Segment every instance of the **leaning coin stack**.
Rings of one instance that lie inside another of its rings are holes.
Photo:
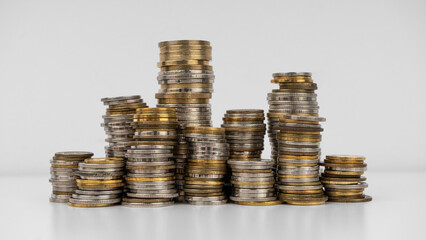
[[[274,161],[270,160],[252,159],[234,159],[228,160],[228,164],[231,166],[232,174],[231,182],[233,187],[232,190],[232,196],[229,197],[234,203],[242,205],[263,206],[281,204],[281,201],[278,201],[275,192],[274,184],[275,184],[273,168]]]
[[[266,129],[266,125],[264,123],[264,111],[259,109],[238,109],[236,110],[228,110],[224,117],[222,126],[226,131],[226,139],[230,146],[230,159],[245,159],[250,160],[252,159],[259,160],[264,146],[264,137]]]
[[[319,162],[321,151],[320,146],[322,126],[318,123],[326,120],[323,118],[312,116],[288,115],[283,115],[280,119],[279,127],[280,131],[277,136],[279,144],[279,150],[277,176],[278,178],[277,187],[279,191],[279,196],[280,200],[286,203],[296,205],[315,205],[324,204],[327,200],[327,196],[324,195],[322,184],[319,180]]]
[[[276,137],[278,132],[279,118],[284,114],[304,115],[313,116],[318,116],[318,104],[316,100],[316,94],[314,93],[317,88],[317,84],[312,82],[311,73],[305,72],[295,73],[297,72],[289,72],[287,73],[274,73],[271,82],[279,84],[279,89],[274,89],[270,94],[269,92],[267,98],[269,105],[269,111],[267,115],[268,119],[267,121],[268,125],[268,134],[271,145],[271,158],[276,161],[278,156],[278,142]]]
[[[225,113],[222,126],[226,131],[226,136],[227,142],[230,146],[230,159],[260,161],[262,151],[264,148],[264,137],[266,129],[266,125],[264,123],[264,111],[260,109],[237,109],[233,110],[229,110]],[[231,193],[231,169],[228,167],[228,173],[225,177],[225,191],[229,196]]]
[[[79,163],[83,161],[87,158],[91,158],[94,154],[90,152],[71,151],[69,152],[61,152],[55,153],[51,161],[51,167],[50,169],[51,177],[49,180],[52,184],[52,193],[50,199],[51,202],[63,203],[67,203],[69,199],[74,192],[76,188],[76,182],[75,178]]]
[[[158,64],[161,70],[157,78],[161,88],[157,94],[158,103],[157,107],[168,107],[175,108],[180,125],[178,129],[178,144],[174,151],[174,157],[176,164],[176,184],[179,191],[178,202],[184,201],[184,193],[183,189],[184,183],[184,168],[186,164],[188,147],[182,131],[187,126],[211,126],[211,108],[209,103],[213,90],[214,74],[209,62],[212,58],[210,43],[208,41],[194,40],[181,40],[179,41],[168,41],[159,43],[160,51],[160,61]]]
[[[69,200],[68,205],[75,207],[101,207],[112,206],[120,203],[123,191],[124,183],[123,177],[125,172],[125,162],[123,158],[89,158],[78,164],[77,180],[76,178],[78,188]]]
[[[226,197],[223,191],[224,181],[224,175],[226,174],[227,166],[226,162],[228,159],[229,151],[229,147],[226,141],[224,128],[206,127],[189,127],[184,130],[186,140],[188,141],[188,162],[186,168],[186,172],[184,189],[185,193],[185,200],[191,204],[198,205],[217,205],[226,203],[227,201]]]
[[[367,202],[372,200],[372,197],[364,194],[364,189],[368,187],[367,183],[365,182],[366,178],[362,176],[367,169],[367,165],[365,162],[365,157],[354,155],[327,155],[324,162],[320,164],[326,168],[321,175],[321,181],[324,186],[326,194],[328,197],[328,201],[333,202]]]
[[[133,116],[138,108],[144,108],[148,106],[144,103],[140,96],[136,95],[134,96],[125,96],[109,98],[105,98],[101,99],[104,104],[108,106],[106,113],[103,117],[104,121],[101,125],[105,130],[108,137],[106,140],[110,145],[105,147],[106,157],[116,157],[123,158],[129,148],[129,142],[132,141],[133,135],[133,129],[131,125],[133,120]]]
[[[175,185],[175,170],[176,166],[173,158],[173,149],[176,144],[176,131],[178,124],[176,113],[173,108],[144,108],[138,109],[134,117],[133,126],[135,130],[134,141],[130,143],[131,147],[128,151],[126,155],[128,159],[126,167],[128,172],[126,177],[127,189],[126,196],[123,200],[123,205],[134,207],[155,207],[168,206],[173,204],[175,199],[178,195]]]

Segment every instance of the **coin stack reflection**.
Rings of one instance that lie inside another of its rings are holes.
[[[173,149],[176,144],[176,130],[178,125],[176,113],[173,108],[143,108],[138,110],[134,117],[133,126],[135,130],[134,140],[131,144],[131,149],[129,149],[127,154],[128,160],[126,167],[128,172],[126,177],[127,189],[126,197],[123,200],[123,205],[134,207],[155,207],[168,206],[173,204],[175,199],[178,195],[175,185],[175,170],[176,166],[173,158]]]
[[[73,151],[68,152],[59,152],[55,154],[50,162],[51,166],[50,171],[51,177],[49,180],[52,184],[52,193],[50,199],[51,202],[63,203],[67,203],[69,199],[74,192],[76,188],[76,183],[75,176],[78,168],[78,164],[88,158],[92,157],[93,153],[89,152]]]
[[[185,137],[187,140],[189,145],[188,156],[188,161],[185,174],[185,183],[184,187],[185,195],[185,200],[191,204],[198,205],[217,205],[226,203],[227,201],[226,197],[223,191],[224,179],[224,175],[226,174],[227,166],[226,162],[229,154],[229,146],[226,142],[225,133],[225,128],[205,127],[189,127],[185,129]]]
[[[174,151],[174,158],[176,162],[176,182],[179,193],[178,202],[184,201],[184,193],[183,189],[184,183],[184,170],[186,163],[188,146],[184,138],[183,131],[186,126],[211,126],[211,108],[209,103],[213,90],[214,74],[209,62],[212,58],[211,47],[209,41],[195,40],[180,40],[176,41],[167,41],[159,43],[160,51],[160,62],[157,63],[161,70],[157,78],[161,88],[156,95],[158,102],[157,107],[170,107],[175,108],[180,125],[177,134],[177,140],[178,144]]]
[[[133,137],[133,129],[131,125],[133,120],[133,116],[138,108],[143,108],[148,107],[139,96],[135,95],[136,96],[125,96],[109,98],[105,98],[101,99],[104,104],[108,106],[106,113],[103,117],[104,121],[101,125],[105,130],[108,137],[106,140],[110,145],[105,147],[106,157],[116,157],[123,158],[129,148],[129,143]]]

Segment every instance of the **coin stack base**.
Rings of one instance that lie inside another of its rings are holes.
[[[372,197],[364,194],[364,190],[369,186],[365,181],[367,179],[361,175],[367,170],[367,165],[365,162],[365,157],[354,155],[327,155],[325,159],[321,164],[325,168],[320,178],[330,202],[367,202],[372,200]]]
[[[177,131],[176,131],[178,124],[175,110],[171,108],[143,108],[138,110],[134,117],[133,126],[135,130],[134,141],[130,143],[131,147],[127,153],[128,160],[126,168],[128,172],[126,177],[127,189],[126,196],[123,200],[122,205],[132,207],[159,207],[168,206],[174,204],[174,200],[178,195],[175,185],[175,173],[176,165],[172,158],[174,146],[176,145]]]
[[[83,160],[85,162],[79,163],[76,182],[78,188],[76,191],[68,201],[68,205],[74,207],[101,207],[112,206],[120,203],[121,201],[123,191],[124,183],[123,179],[125,162],[123,158],[91,158]]]
[[[189,203],[195,205],[219,205],[227,203],[227,199],[223,191],[224,181],[224,177],[227,167],[226,163],[229,153],[229,146],[226,142],[225,133],[225,129],[221,128],[207,127],[189,127],[184,130],[186,140],[188,141],[188,161],[185,174],[185,186],[184,184],[185,200]]]
[[[94,154],[90,152],[72,151],[68,152],[60,152],[56,153],[51,161],[51,170],[50,168],[51,177],[49,180],[52,184],[53,190],[50,198],[50,202],[63,203],[67,203],[69,199],[74,192],[76,188],[76,182],[75,178],[79,163],[83,161],[87,158],[91,158]]]

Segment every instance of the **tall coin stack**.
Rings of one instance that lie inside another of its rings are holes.
[[[112,206],[120,203],[123,191],[124,183],[123,177],[125,172],[124,173],[125,162],[123,158],[89,158],[84,160],[84,162],[79,163],[77,175],[77,186],[78,188],[69,200],[68,205],[75,207],[101,207]]]
[[[267,98],[269,105],[269,111],[267,115],[268,119],[267,121],[268,125],[268,134],[271,146],[271,158],[276,161],[278,157],[278,143],[277,138],[279,119],[282,115],[286,114],[318,116],[318,104],[316,100],[316,94],[314,93],[317,88],[317,84],[312,82],[311,73],[307,72],[302,72],[298,73],[294,72],[289,72],[287,73],[274,73],[271,82],[279,84],[279,89],[274,89],[270,94],[269,92]]]
[[[133,116],[138,108],[144,108],[148,106],[144,103],[140,96],[136,95],[134,96],[125,96],[109,98],[105,98],[101,99],[104,104],[108,106],[106,113],[103,117],[104,121],[101,125],[105,130],[108,137],[106,140],[110,145],[105,147],[106,157],[114,157],[123,158],[129,148],[129,143],[133,138],[133,129],[131,125],[133,121]]]
[[[67,203],[69,199],[74,192],[76,188],[76,183],[75,176],[78,168],[78,164],[88,158],[92,157],[93,153],[89,152],[73,151],[68,152],[56,152],[51,161],[51,166],[50,171],[51,177],[49,180],[52,184],[52,193],[50,199],[51,202],[63,203]]]
[[[134,117],[133,128],[134,126],[134,140],[131,144],[131,147],[126,155],[128,159],[126,167],[128,172],[126,178],[127,188],[127,192],[122,204],[126,206],[139,207],[155,207],[168,206],[173,204],[175,199],[178,195],[175,185],[175,170],[176,166],[173,158],[173,149],[176,144],[176,131],[178,124],[176,112],[174,108],[144,108],[138,109]]]
[[[324,186],[327,195],[330,202],[367,202],[372,200],[372,197],[364,194],[364,189],[368,187],[367,183],[365,182],[366,178],[362,176],[367,169],[367,165],[365,162],[365,157],[354,155],[327,155],[324,162],[320,164],[326,168],[321,175],[321,181]]]
[[[227,163],[229,152],[229,146],[226,142],[225,133],[225,128],[203,127],[187,127],[185,130],[185,137],[188,142],[189,147],[188,154],[188,162],[186,166],[184,192],[185,190],[185,200],[191,204],[198,205],[217,205],[226,203],[227,201],[226,197],[223,191],[224,181],[224,177],[227,171]]]
[[[288,115],[283,115],[280,119],[279,132],[277,138],[279,145],[279,150],[277,176],[278,178],[277,187],[279,191],[280,200],[286,203],[296,205],[317,205],[324,204],[327,200],[327,196],[324,195],[322,184],[319,180],[319,161],[321,152],[320,145],[322,128],[319,122],[326,120],[323,118],[312,116]]]
[[[211,126],[211,108],[209,103],[213,90],[212,85],[214,81],[214,74],[209,62],[212,58],[210,43],[208,41],[194,40],[181,40],[179,41],[168,41],[159,43],[160,51],[160,61],[158,64],[161,70],[157,78],[161,88],[157,94],[158,103],[157,107],[168,107],[175,108],[180,125],[178,129],[178,144],[174,151],[174,158],[176,162],[176,182],[179,193],[178,201],[184,201],[184,193],[183,189],[184,183],[184,169],[186,164],[188,147],[183,134],[183,129],[187,126]]]

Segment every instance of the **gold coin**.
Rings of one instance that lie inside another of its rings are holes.
[[[233,167],[232,172],[239,173],[272,173],[272,169],[234,169]]]
[[[184,131],[184,133],[193,133],[206,134],[221,135],[225,135],[225,128],[209,127],[199,126],[195,126],[197,127],[187,127]]]
[[[212,47],[207,45],[200,45],[192,44],[190,45],[174,45],[164,46],[160,48],[160,53],[173,52],[177,52],[191,50],[203,50],[209,52],[213,51],[212,50]]]
[[[201,185],[222,185],[225,184],[221,181],[185,181],[185,184]]]
[[[188,159],[187,162],[190,163],[194,163],[209,164],[213,164],[226,165],[226,161],[220,160],[216,160],[200,159]]]
[[[309,206],[317,205],[321,205],[325,204],[326,200],[322,200],[308,201],[292,200],[286,200],[285,203],[292,205]]]
[[[161,47],[173,45],[197,45],[210,46],[210,42],[205,40],[175,40],[173,41],[165,41],[159,42],[158,46],[161,48]]]
[[[90,164],[117,164],[124,163],[124,159],[122,158],[92,158],[88,159],[85,159],[84,162]]]
[[[114,180],[94,180],[80,179],[76,179],[77,184],[78,183],[87,184],[114,184],[123,182],[123,180],[122,179]]]
[[[213,69],[213,67],[209,65],[179,65],[177,66],[165,66],[160,68],[161,71],[167,71],[190,70],[199,70],[212,71]]]
[[[75,207],[93,208],[96,207],[104,207],[113,206],[117,204],[79,204],[68,202],[68,206]]]
[[[364,156],[352,155],[326,155],[326,159],[332,160],[336,160],[345,161],[345,160],[352,161],[364,161],[366,158]]]
[[[171,177],[151,177],[153,178],[147,177],[125,177],[126,181],[133,181],[144,182],[161,181],[171,181],[175,179],[175,177],[173,176]]]
[[[194,56],[192,55],[199,56],[211,56],[212,54],[213,53],[209,50],[199,49],[181,49],[183,50],[176,51],[172,51],[160,52],[160,57],[180,56]]]
[[[264,117],[225,117],[224,116],[223,121],[263,121],[264,119]]]
[[[319,155],[311,156],[305,156],[289,155],[280,155],[277,157],[285,159],[302,159],[309,160],[318,159],[319,157]]]
[[[283,137],[279,135],[277,135],[277,139],[279,140],[286,141],[303,142],[321,142],[321,138],[301,138],[287,137]]]
[[[225,127],[226,131],[239,132],[258,132],[265,131],[266,129],[266,127],[258,128],[246,128],[230,127]]]
[[[280,192],[287,194],[318,194],[323,193],[323,190],[321,189],[317,189],[319,190],[280,190]]]
[[[176,61],[172,60],[170,61],[166,61],[158,62],[157,65],[159,67],[167,66],[182,65],[209,65],[209,61],[203,60],[186,60]]]
[[[324,172],[325,174],[336,175],[354,176],[359,176],[363,174],[364,173],[363,171],[361,172],[344,171],[327,170],[328,169],[324,170]]]
[[[161,104],[207,104],[209,103],[209,99],[158,99],[158,103]]]
[[[236,204],[250,206],[268,206],[279,205],[283,203],[283,202],[279,200],[275,200],[273,201],[257,202],[247,202],[235,201],[234,203]]]

